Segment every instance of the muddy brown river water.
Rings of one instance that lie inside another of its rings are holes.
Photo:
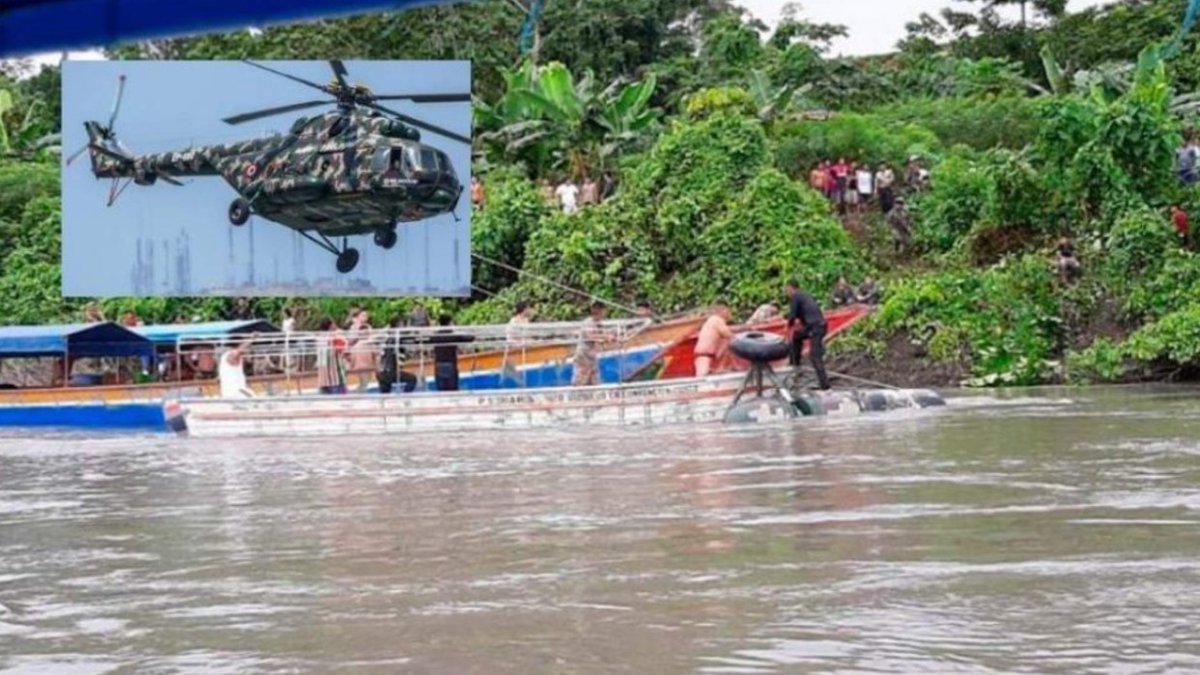
[[[1200,672],[1200,391],[1041,390],[955,399],[947,409],[760,428],[654,431],[608,436],[574,433],[322,440],[199,441],[169,437],[0,436],[0,673],[252,673],[256,672],[573,673],[802,673],[861,672],[1145,673]]]

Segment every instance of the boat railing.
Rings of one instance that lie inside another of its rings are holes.
[[[518,368],[537,362],[546,347],[574,346],[585,340],[595,344],[598,351],[622,355],[631,341],[654,324],[650,319],[616,319],[601,321],[593,329],[583,322],[541,322],[484,325],[444,326],[319,331],[297,331],[281,333],[231,334],[201,337],[181,336],[176,340],[175,358],[182,359],[208,352],[216,360],[227,349],[242,347],[253,373],[282,375],[289,390],[291,379],[315,373],[318,356],[322,351],[332,349],[346,356],[354,364],[356,354],[370,355],[365,361],[376,363],[384,350],[390,348],[403,355],[407,368],[415,371],[422,382],[432,371],[435,349],[450,346],[457,348],[459,362],[473,363],[472,356],[494,356],[506,367]]]

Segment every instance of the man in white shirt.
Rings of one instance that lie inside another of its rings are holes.
[[[891,211],[895,204],[895,194],[894,190],[895,178],[895,174],[888,164],[882,164],[876,176],[876,186],[879,197],[881,211],[885,216]]]
[[[221,398],[249,398],[254,397],[254,393],[248,386],[244,365],[244,353],[258,336],[254,334],[246,341],[236,347],[226,350],[222,355],[219,362],[218,375]]]
[[[563,213],[572,214],[576,212],[578,208],[579,187],[569,180],[566,180],[556,188],[555,193],[563,209]]]
[[[866,210],[874,194],[874,176],[869,165],[863,164],[856,170],[856,184],[859,195],[858,206],[860,212]]]

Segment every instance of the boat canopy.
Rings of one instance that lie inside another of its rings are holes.
[[[256,333],[278,333],[280,329],[266,320],[243,320],[239,321],[227,321],[144,326],[133,329],[140,335],[148,339],[158,347],[174,346],[182,340],[195,341]]]
[[[354,343],[420,349],[446,343],[462,343],[474,350],[496,349],[517,350],[540,345],[577,344],[586,328],[583,322],[406,327],[366,330],[352,334]],[[259,335],[249,346],[253,356],[312,354],[336,335],[346,338],[349,331],[327,332],[298,332]],[[621,319],[601,321],[596,327],[601,334],[595,338],[605,343],[619,345],[640,334],[653,323],[648,319]],[[218,344],[225,346],[243,341],[236,336],[214,333],[206,336],[180,335],[177,344],[181,350],[191,346]],[[267,333],[269,331],[252,329],[240,331]]]
[[[276,24],[380,11],[395,11],[423,5],[448,4],[456,0],[259,0],[250,3],[239,0],[169,1],[165,0],[4,0],[0,5],[0,57],[22,56],[36,53],[100,47],[141,40],[233,30],[249,26],[262,27]]]
[[[153,345],[149,339],[115,323],[103,322],[101,323],[37,326],[18,326],[0,327],[0,357],[39,357],[68,355],[72,357],[124,357],[143,356],[152,357],[154,353]]]

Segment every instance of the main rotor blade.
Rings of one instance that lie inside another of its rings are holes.
[[[458,102],[466,102],[471,101],[471,95],[467,93],[465,94],[425,94],[403,95],[381,95],[371,97],[375,100],[408,100],[417,103],[435,103]]]
[[[388,108],[375,104],[367,104],[367,106],[392,115],[404,122],[412,126],[429,131],[438,135],[470,145],[471,139],[441,127],[424,122],[418,119]]]
[[[319,90],[326,93],[331,93],[326,86],[320,85],[315,83],[263,65],[249,60],[242,60],[246,63],[253,66],[280,76]]]
[[[274,115],[322,105],[332,104],[336,101],[328,100],[318,100],[281,106],[242,114],[223,119],[223,121],[229,124],[234,125],[253,120]]]
[[[338,59],[332,59],[330,63],[339,85],[344,89],[349,87],[345,78],[348,74],[346,69],[342,61]]]
[[[123,93],[126,81],[126,76],[123,74],[119,76],[117,91],[106,129],[113,129],[123,97]]]

